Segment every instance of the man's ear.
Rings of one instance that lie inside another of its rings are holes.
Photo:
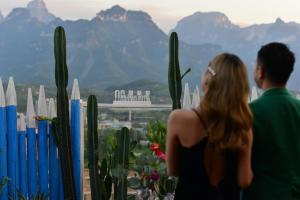
[[[257,78],[261,81],[265,79],[265,71],[263,67],[262,66],[258,66],[256,70],[257,76]]]

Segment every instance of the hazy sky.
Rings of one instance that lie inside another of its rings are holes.
[[[300,22],[300,0],[45,0],[49,10],[56,15],[64,19],[76,19],[81,18],[90,19],[95,16],[95,14],[101,10],[109,8],[114,5],[118,4],[128,9],[139,10],[143,10],[149,13],[153,19],[164,31],[168,32],[170,28],[173,28],[178,20],[183,17],[191,14],[197,11],[219,11],[224,13],[235,23],[241,25],[247,25],[257,23],[262,23],[273,22],[278,17],[282,18],[285,21],[293,21]],[[0,9],[5,16],[15,7],[24,7],[30,0],[0,0]]]

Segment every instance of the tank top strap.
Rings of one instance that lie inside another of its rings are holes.
[[[201,122],[202,123],[205,130],[206,131],[207,131],[207,127],[204,120],[203,119],[198,111],[194,108],[192,108],[192,112],[193,110],[194,112],[198,117]]]

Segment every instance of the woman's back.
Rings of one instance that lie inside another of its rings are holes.
[[[219,187],[215,187],[210,184],[208,176],[205,167],[204,159],[205,153],[205,149],[207,145],[207,137],[202,137],[205,135],[205,131],[201,125],[198,133],[188,133],[191,134],[195,134],[203,138],[198,142],[188,147],[181,145],[178,150],[178,162],[179,180],[176,191],[175,199],[190,199],[225,200],[232,200],[239,199],[239,189],[237,185],[236,172],[236,159],[233,153],[226,153],[226,159],[225,177],[223,181],[221,182]],[[198,120],[198,123],[202,123],[202,120],[196,110],[193,110],[197,116]],[[187,144],[188,142],[186,139],[185,141]]]
[[[204,167],[203,158],[205,148],[207,139],[203,139],[198,143],[191,147],[180,147],[178,152],[179,158],[179,163],[178,161],[179,169],[179,181],[176,189],[175,196],[175,200],[188,199],[208,199],[212,200],[217,199],[216,196],[217,192],[214,187],[210,185],[208,177]]]

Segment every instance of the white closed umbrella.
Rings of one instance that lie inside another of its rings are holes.
[[[38,101],[38,108],[37,112],[38,116],[46,117],[48,116],[47,111],[47,104],[45,96],[45,92],[44,87],[42,84],[40,87]]]
[[[199,106],[200,102],[200,95],[198,86],[196,86],[196,88],[194,90],[192,100],[192,108],[195,108]]]
[[[191,107],[191,99],[190,94],[189,87],[188,83],[185,83],[184,95],[183,99],[183,103],[182,108],[185,109],[190,109]]]

